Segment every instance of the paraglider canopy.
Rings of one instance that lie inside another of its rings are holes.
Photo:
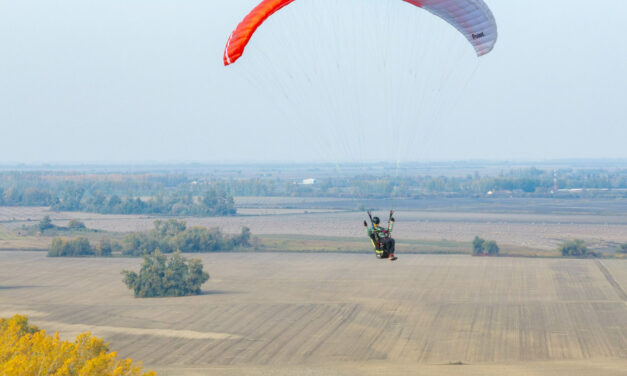
[[[408,3],[426,10],[446,21],[462,33],[474,48],[478,56],[485,55],[493,49],[498,37],[496,22],[492,13],[483,0],[402,0]],[[251,11],[237,27],[229,37],[225,50],[223,60],[226,67],[240,58],[253,35],[259,27],[264,22],[273,14],[296,0],[264,0]]]

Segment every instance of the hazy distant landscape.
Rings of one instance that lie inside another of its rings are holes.
[[[127,232],[151,230],[156,219],[180,218],[191,226],[216,227],[233,235],[248,227],[257,240],[255,251],[370,252],[370,245],[364,241],[362,225],[366,209],[372,209],[384,217],[389,209],[396,209],[398,220],[395,232],[400,253],[471,253],[470,243],[476,235],[497,241],[504,255],[535,256],[559,256],[558,246],[565,241],[581,239],[592,249],[604,254],[621,257],[620,248],[627,240],[627,171],[616,167],[603,169],[590,162],[587,168],[560,167],[551,169],[522,166],[506,171],[493,164],[467,166],[463,172],[455,165],[431,167],[429,175],[413,175],[428,170],[424,165],[409,166],[400,176],[390,176],[385,170],[361,173],[365,166],[354,166],[333,177],[333,167],[322,165],[303,166],[301,172],[287,165],[232,166],[226,169],[207,166],[179,166],[176,173],[167,166],[145,166],[134,171],[113,166],[49,171],[0,171],[0,193],[5,206],[0,209],[0,226],[4,228],[0,248],[47,249],[52,238],[44,233],[36,234],[30,229],[48,215],[54,225],[63,226],[70,220],[78,220],[95,232],[83,234],[93,239],[122,239]]]
[[[627,264],[621,246],[627,242],[627,201],[621,188],[547,192],[541,187],[527,193],[521,190],[464,194],[433,190],[409,197],[367,195],[346,197],[341,193],[319,196],[312,194],[324,180],[302,185],[303,175],[275,171],[270,181],[293,185],[290,196],[267,192],[266,196],[232,194],[238,185],[260,182],[269,167],[247,168],[246,177],[234,178],[227,172],[204,174],[193,168],[177,172],[125,172],[121,173],[72,171],[0,173],[5,202],[37,191],[54,202],[49,206],[0,206],[1,315],[26,313],[34,324],[69,338],[88,330],[106,339],[122,356],[142,360],[161,375],[320,374],[349,375],[411,372],[417,364],[424,374],[524,374],[528,372],[591,375],[620,375],[627,366]],[[197,253],[211,277],[197,297],[134,299],[121,281],[120,271],[137,269],[141,258],[124,256],[128,235],[151,232],[156,222],[173,220],[206,229],[218,228],[227,236],[237,236],[243,228],[251,229],[251,246],[226,252]],[[147,203],[166,196],[190,209],[202,204],[206,211],[175,215],[154,213],[95,213],[79,209],[100,195],[103,209],[112,195],[118,195],[117,204],[138,198]],[[398,262],[377,260],[362,225],[367,207],[384,217],[390,208],[395,208]],[[110,257],[45,258],[54,238],[72,239],[80,236],[95,244],[105,239],[121,246]],[[599,256],[595,259],[561,259],[560,245],[578,238]],[[501,257],[478,258],[470,256],[475,235],[498,242]],[[383,175],[347,175],[344,189],[388,179],[394,186],[402,181]],[[205,200],[207,189],[233,203],[234,212],[224,216],[209,211],[220,200]],[[585,172],[573,170],[571,175],[622,176],[622,170]],[[466,181],[491,181],[496,173],[487,167]],[[553,171],[526,170],[538,176],[547,175],[551,189]],[[76,211],[61,210],[73,198]],[[444,170],[430,178],[451,179]],[[51,218],[43,231],[42,218]],[[66,192],[80,192],[79,199]],[[316,171],[325,176],[325,166]]]
[[[0,1],[0,376],[80,375],[103,376],[504,376],[627,376],[627,150],[625,17],[627,1],[374,0],[84,1]]]

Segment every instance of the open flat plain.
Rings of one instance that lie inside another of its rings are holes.
[[[627,200],[621,199],[608,200],[524,199],[451,199],[447,200],[400,200],[388,202],[368,201],[368,205],[381,208],[390,204],[397,209],[395,233],[402,251],[417,251],[415,244],[404,245],[402,241],[417,242],[439,242],[444,241],[469,244],[476,235],[495,241],[506,251],[523,249],[512,253],[529,255],[555,253],[559,245],[566,240],[582,239],[594,250],[616,250],[621,243],[627,242]],[[244,225],[249,227],[254,235],[266,237],[318,237],[322,236],[336,240],[347,239],[361,239],[365,236],[361,223],[366,217],[364,212],[355,210],[359,203],[351,200],[280,197],[250,197],[237,199],[239,215],[234,217],[180,218],[193,226],[218,227],[229,233],[238,233]],[[115,232],[144,231],[151,229],[155,220],[167,218],[145,215],[108,215],[74,212],[53,212],[44,207],[0,207],[0,226],[19,231],[21,225],[33,226],[45,215],[50,216],[55,224],[64,225],[71,219],[82,220],[89,228]],[[26,244],[24,239],[3,239],[0,232],[0,249],[23,248],[42,248],[50,243],[50,239],[29,238],[30,244]],[[378,210],[377,214],[387,218],[386,210]]]
[[[0,317],[23,312],[41,327],[68,338],[88,329],[107,340],[121,356],[139,360],[162,375],[184,376],[201,375],[623,375],[627,374],[627,263],[623,260],[577,260],[506,258],[476,258],[460,255],[403,255],[394,263],[359,254],[321,254],[221,253],[200,255],[212,278],[204,287],[204,295],[183,298],[135,299],[120,280],[122,269],[139,269],[140,258],[78,259],[47,259],[44,253],[4,251],[0,253]]]

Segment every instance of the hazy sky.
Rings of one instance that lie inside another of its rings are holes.
[[[222,54],[228,34],[259,0],[0,0],[0,163],[28,162],[283,161],[394,159],[398,161],[480,159],[627,158],[627,47],[625,31],[626,0],[487,0],[499,25],[499,40],[492,54],[478,60],[461,35],[437,18],[398,0],[300,0],[277,14],[259,30],[243,58],[234,67],[222,67]]]

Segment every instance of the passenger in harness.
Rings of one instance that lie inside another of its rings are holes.
[[[367,232],[367,234],[370,238],[375,249],[376,257],[382,259],[388,259],[392,261],[397,259],[394,254],[395,252],[395,241],[391,236],[395,221],[393,215],[395,211],[391,210],[387,229],[381,227],[379,217],[372,217],[370,211],[367,211],[372,224],[369,228],[367,221],[363,222]]]

